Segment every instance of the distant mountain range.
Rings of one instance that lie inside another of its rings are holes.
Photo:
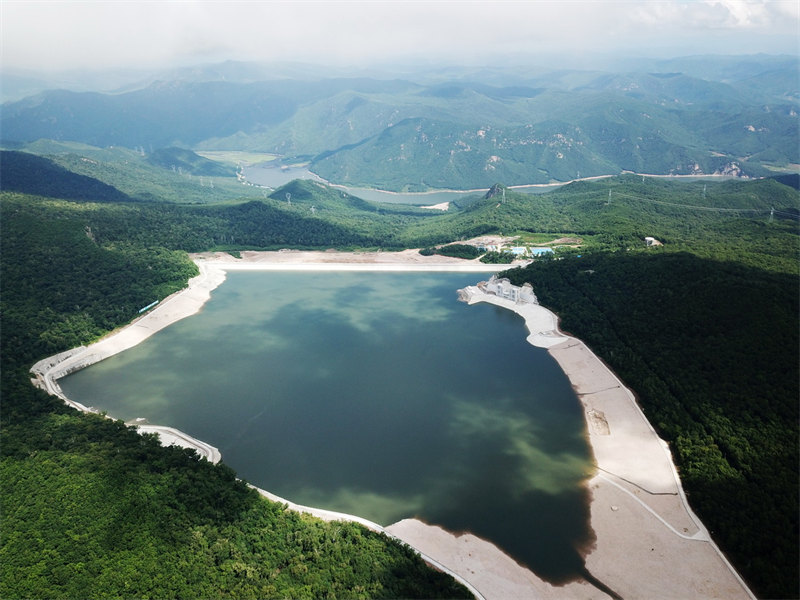
[[[167,146],[198,150],[245,150],[306,157],[317,174],[333,182],[405,190],[487,187],[499,181],[509,185],[558,181],[626,171],[660,174],[696,174],[724,173],[763,176],[800,162],[798,135],[799,90],[797,57],[694,57],[641,65],[656,70],[624,72],[525,69],[508,67],[428,72],[417,79],[357,78],[322,78],[255,80],[270,73],[238,62],[173,73],[174,79],[150,83],[145,87],[116,94],[51,90],[3,106],[0,124],[5,147],[42,138],[104,146],[122,146],[154,153]]]

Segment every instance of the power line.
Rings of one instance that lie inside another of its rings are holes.
[[[712,211],[717,212],[740,212],[763,213],[770,212],[766,209],[750,209],[724,208],[701,206],[674,203],[657,200],[638,197],[620,193],[614,191],[614,195],[640,201],[688,209]],[[611,195],[611,191],[609,191],[609,200]]]
[[[776,214],[795,219],[800,219],[800,214],[791,213],[774,209],[766,209],[723,208],[673,203],[669,202],[639,197],[621,193],[614,191],[614,195],[639,201],[686,209],[725,213],[735,213],[770,214],[770,222],[772,222],[772,217]],[[609,190],[609,197],[605,205],[609,205],[611,201],[612,190]]]

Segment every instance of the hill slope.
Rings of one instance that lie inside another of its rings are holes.
[[[560,314],[565,328],[585,339],[637,391],[652,422],[672,444],[691,499],[735,564],[760,595],[787,597],[796,594],[798,363],[797,310],[800,197],[795,188],[773,181],[680,182],[627,175],[594,182],[575,182],[546,195],[530,196],[509,191],[459,200],[445,213],[369,203],[317,182],[294,182],[261,200],[200,206],[160,202],[85,203],[4,192],[0,197],[2,212],[2,337],[4,510],[19,517],[19,535],[3,538],[4,585],[14,586],[7,595],[70,595],[69,581],[86,581],[73,571],[77,549],[93,549],[82,569],[120,587],[133,580],[137,596],[156,592],[143,586],[148,576],[168,591],[196,584],[204,571],[224,582],[201,588],[221,595],[243,584],[234,575],[252,572],[264,588],[292,596],[300,586],[326,585],[327,577],[304,562],[319,549],[334,557],[345,551],[322,531],[292,539],[302,555],[284,553],[268,564],[288,578],[273,582],[245,554],[272,525],[240,492],[226,487],[230,479],[224,472],[210,476],[225,493],[192,465],[195,458],[164,454],[93,417],[72,418],[61,405],[31,389],[25,369],[37,358],[92,338],[130,319],[138,308],[181,286],[193,268],[181,251],[233,247],[413,247],[450,242],[486,233],[520,236],[529,243],[550,242],[561,260],[540,260],[511,277],[531,279],[540,298]],[[141,533],[110,522],[103,515],[139,514],[153,497],[165,499]],[[59,497],[91,532],[60,519],[52,499]],[[223,512],[224,524],[189,509],[194,501]],[[643,237],[656,236],[665,245],[648,249]],[[131,576],[113,580],[113,563]],[[163,540],[155,523],[171,523]],[[110,530],[126,532],[117,547]],[[579,248],[561,247],[566,233]],[[350,578],[351,568],[342,570],[353,586],[366,584]],[[48,558],[44,570],[35,570],[42,555]]]
[[[184,172],[194,175],[199,175],[223,177],[232,177],[236,175],[236,170],[198,155],[190,150],[179,148],[171,147],[158,149],[147,156],[147,161],[151,164],[183,173]]]
[[[97,202],[116,202],[131,201],[131,198],[119,190],[96,179],[75,173],[60,166],[47,159],[27,153],[12,151],[0,151],[0,190],[60,198]]]
[[[228,150],[254,150],[292,156],[316,156],[315,169],[333,182],[381,185],[397,190],[436,186],[456,189],[486,187],[499,180],[510,185],[575,180],[579,175],[616,174],[626,170],[658,174],[713,173],[722,170],[762,176],[766,167],[786,169],[800,161],[797,142],[798,110],[797,63],[780,56],[739,61],[747,77],[731,78],[736,60],[709,57],[704,79],[691,74],[700,68],[696,62],[685,63],[688,72],[636,72],[630,73],[558,72],[511,76],[501,68],[479,72],[491,84],[462,78],[419,83],[360,78],[307,81],[280,80],[243,83],[219,81],[161,81],[142,89],[116,95],[51,91],[4,106],[0,124],[6,142],[31,142],[42,137],[101,146],[118,145],[152,151],[171,146]]]

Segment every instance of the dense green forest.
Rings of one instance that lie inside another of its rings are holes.
[[[584,340],[633,389],[650,422],[671,445],[689,500],[717,541],[760,596],[778,598],[796,596],[798,581],[798,382],[800,375],[798,368],[800,290],[796,274],[766,271],[729,260],[706,259],[687,253],[654,252],[646,255],[591,253],[561,261],[543,261],[504,273],[515,283],[531,282],[540,301],[560,315],[560,327]]]
[[[139,307],[181,288],[197,270],[185,253],[128,241],[99,242],[92,229],[99,226],[86,215],[101,213],[110,220],[120,207],[73,203],[5,193],[0,195],[3,229],[0,264],[2,271],[2,437],[0,469],[3,493],[0,594],[3,598],[172,597],[332,598],[469,597],[469,593],[450,578],[427,567],[412,550],[352,523],[327,523],[286,510],[284,506],[262,499],[223,464],[214,466],[183,449],[161,447],[154,436],[141,436],[122,424],[99,415],[78,413],[31,385],[27,371],[34,360],[94,339],[135,316]],[[158,226],[143,221],[138,227]]]
[[[2,163],[2,190],[7,191],[23,191],[30,194],[77,200],[102,202],[107,201],[128,201],[133,200],[113,186],[104,183],[95,178],[79,174],[61,166],[50,160],[28,153],[9,151],[3,151],[0,162]]]
[[[216,249],[339,248],[430,248],[447,254],[442,245],[486,234],[512,236],[541,245],[567,236],[580,243],[552,244],[556,256],[508,273],[516,281],[531,280],[541,301],[561,316],[563,328],[585,340],[637,394],[649,418],[673,448],[691,502],[758,596],[797,597],[798,347],[798,191],[777,181],[678,182],[628,175],[595,182],[576,182],[544,195],[482,193],[455,201],[445,214],[410,206],[373,204],[319,183],[298,180],[269,194],[236,183],[233,177],[212,188],[131,155],[116,161],[101,153],[87,162],[71,148],[50,164],[87,166],[135,202],[71,194],[82,182],[67,175],[42,192],[34,176],[1,193],[2,377],[3,597],[73,597],[77,595],[156,596],[207,595],[329,597],[459,596],[465,592],[430,571],[406,551],[354,526],[328,525],[301,517],[255,498],[224,466],[213,467],[187,452],[164,448],[110,420],[76,413],[29,385],[27,369],[37,359],[91,340],[133,319],[138,309],[181,288],[197,270],[184,252]],[[10,164],[19,170],[27,157],[12,155]],[[644,237],[655,236],[664,246],[646,247]],[[0,180],[4,182],[8,155],[2,153]],[[165,202],[151,201],[166,190]],[[454,252],[474,255],[457,244]]]

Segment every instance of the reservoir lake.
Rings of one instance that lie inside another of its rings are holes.
[[[172,426],[219,448],[224,462],[251,483],[294,502],[357,515],[385,525],[413,516],[457,533],[467,531],[488,540],[553,584],[582,578],[582,554],[592,543],[586,482],[592,468],[582,409],[565,375],[546,351],[529,345],[523,319],[511,311],[483,303],[470,306],[457,301],[456,290],[479,281],[480,273],[281,272],[231,272],[201,312],[165,329],[131,349],[59,380],[67,397],[126,421],[144,417],[151,423]]]

